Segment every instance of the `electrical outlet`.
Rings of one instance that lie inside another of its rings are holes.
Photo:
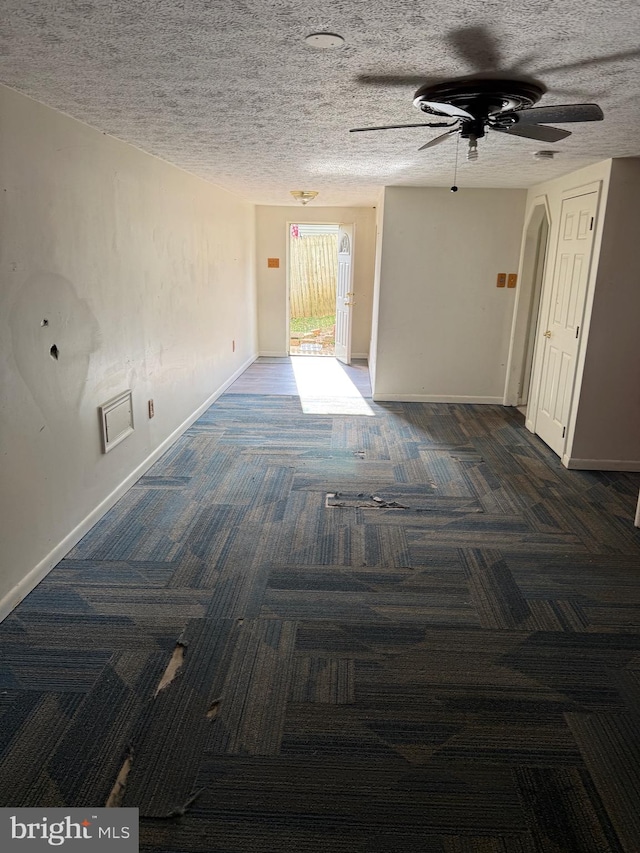
[[[510,288],[515,288],[517,283],[517,274],[513,273],[512,273],[508,275],[507,282],[507,287]]]
[[[148,415],[149,419],[153,418],[155,413],[154,410],[154,403],[153,399],[149,399],[148,402]]]

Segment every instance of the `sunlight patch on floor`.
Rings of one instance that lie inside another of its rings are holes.
[[[322,358],[292,357],[291,362],[303,412],[308,414],[349,415],[374,416],[374,412],[356,386],[336,359]]]

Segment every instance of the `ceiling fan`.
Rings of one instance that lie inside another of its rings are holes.
[[[471,26],[451,30],[446,37],[446,41],[459,58],[475,70],[471,75],[451,79],[433,78],[429,80],[415,75],[363,75],[358,79],[362,83],[379,86],[420,85],[413,98],[414,106],[429,116],[447,121],[374,127],[353,128],[350,132],[357,132],[412,127],[447,127],[447,131],[419,147],[423,150],[437,145],[456,135],[468,141],[468,159],[477,160],[477,140],[485,136],[487,130],[549,143],[554,143],[571,135],[570,131],[548,125],[555,123],[598,121],[603,119],[603,112],[597,104],[589,103],[533,107],[548,90],[539,80],[522,74],[520,70],[531,58],[524,59],[511,68],[499,70],[503,63],[498,43],[491,32],[483,26]],[[636,56],[639,51],[633,50],[606,57],[545,68],[544,72],[558,71]]]
[[[603,119],[602,109],[597,104],[576,104],[533,107],[546,91],[542,84],[532,81],[469,77],[445,82],[424,85],[414,94],[413,105],[428,115],[451,120],[445,123],[441,122],[373,127],[354,128],[349,132],[358,132],[406,127],[449,127],[447,131],[421,146],[419,150],[427,149],[443,142],[455,134],[468,141],[468,159],[477,160],[477,140],[483,137],[488,130],[550,143],[554,143],[571,135],[570,131],[550,126],[550,123],[597,121]]]

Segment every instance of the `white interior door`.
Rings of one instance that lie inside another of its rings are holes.
[[[543,349],[540,385],[535,422],[535,431],[559,456],[563,453],[572,397],[580,332],[584,310],[593,239],[593,227],[598,193],[592,192],[564,200],[562,204],[559,233],[547,322],[539,327]]]
[[[336,303],[335,354],[338,359],[347,364],[351,362],[352,308],[354,303],[353,280],[353,247],[354,225],[340,225],[338,237],[338,269]]]

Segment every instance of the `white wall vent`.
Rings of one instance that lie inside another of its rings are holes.
[[[132,399],[132,392],[128,390],[99,407],[101,423],[103,452],[106,453],[123,440],[134,431]]]

